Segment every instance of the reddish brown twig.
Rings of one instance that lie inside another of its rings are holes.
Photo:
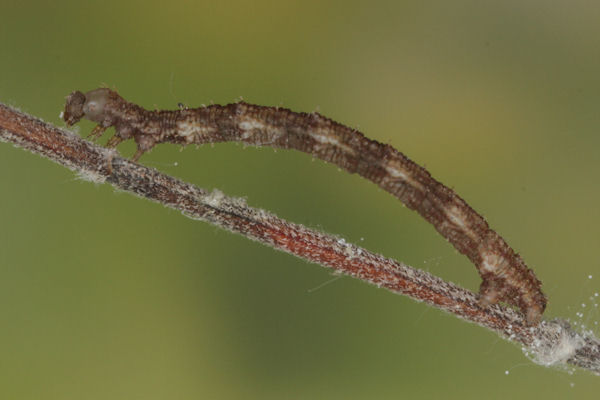
[[[575,332],[563,320],[543,321],[535,327],[528,327],[521,314],[509,308],[498,305],[483,307],[479,302],[476,294],[422,271],[372,253],[342,240],[283,220],[265,211],[248,207],[243,200],[230,198],[217,191],[210,192],[119,157],[115,151],[99,147],[72,134],[4,105],[0,104],[0,139],[46,157],[75,171],[80,175],[96,182],[108,182],[117,188],[128,191],[178,210],[192,218],[200,219],[316,263],[436,307],[494,331],[507,339],[526,345],[534,361],[544,365],[572,364],[600,374],[600,342],[591,335],[581,335]]]

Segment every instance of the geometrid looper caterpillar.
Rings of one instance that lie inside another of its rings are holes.
[[[490,229],[486,221],[452,190],[434,179],[427,170],[412,161],[392,146],[369,139],[359,132],[316,113],[297,113],[284,108],[253,105],[242,102],[225,105],[212,105],[198,108],[167,111],[150,111],[125,100],[115,91],[105,88],[101,88],[85,93],[75,91],[67,97],[63,118],[69,126],[85,118],[97,123],[90,136],[99,138],[107,128],[114,127],[116,132],[107,145],[113,148],[124,140],[133,138],[137,145],[134,161],[157,144],[166,142],[185,145],[233,141],[255,146],[267,146],[286,149],[295,149],[336,165],[351,173],[356,173],[373,182],[396,197],[409,208],[415,210],[458,250],[473,262],[483,280],[480,287],[480,301],[485,305],[501,301],[519,308],[530,326],[539,323],[546,306],[546,298],[541,289],[541,283],[520,257],[496,232]]]

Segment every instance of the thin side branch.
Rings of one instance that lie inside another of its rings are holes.
[[[590,334],[582,335],[572,330],[568,323],[562,320],[543,321],[535,327],[528,327],[520,313],[500,305],[482,306],[475,294],[423,271],[373,253],[337,238],[281,219],[266,211],[249,207],[243,200],[229,197],[218,191],[211,192],[119,157],[116,151],[103,148],[86,141],[70,132],[60,129],[0,103],[0,140],[41,155],[74,171],[79,175],[95,182],[107,182],[118,188],[152,200],[179,211],[192,218],[202,220],[339,272],[428,304],[498,333],[504,338],[524,345],[533,361],[547,366],[569,364],[600,374],[600,342]]]

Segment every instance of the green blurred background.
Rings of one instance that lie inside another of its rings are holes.
[[[550,300],[546,316],[564,316],[592,327],[600,315],[588,298],[600,289],[598,242],[600,236],[599,191],[600,7],[597,2],[489,1],[337,1],[71,1],[37,2],[0,0],[0,100],[58,125],[65,96],[73,90],[89,90],[104,84],[117,88],[125,98],[151,108],[176,108],[179,102],[190,106],[239,100],[321,113],[398,148],[468,199],[536,271]],[[600,384],[599,377],[538,367],[523,356],[519,348],[482,329],[428,307],[346,277],[334,280],[327,270],[102,185],[82,181],[65,169],[6,144],[0,144],[0,399],[316,399],[477,398],[594,398]],[[476,290],[480,282],[474,268],[427,224],[374,185],[300,153],[223,144],[193,149],[162,144],[140,162],[208,189],[217,188],[293,221],[340,235],[350,241]],[[94,125],[86,122],[75,128],[85,135]],[[118,150],[131,156],[134,146],[125,143]]]

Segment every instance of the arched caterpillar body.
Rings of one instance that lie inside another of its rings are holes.
[[[193,109],[166,111],[150,111],[125,100],[115,91],[105,88],[101,88],[85,93],[75,91],[67,97],[63,118],[69,126],[84,118],[99,124],[92,132],[93,137],[99,137],[107,128],[114,126],[116,133],[107,144],[112,148],[124,140],[133,138],[137,145],[134,161],[158,143],[199,144],[234,141],[256,146],[268,146],[286,149],[295,149],[336,165],[351,173],[356,173],[373,182],[396,197],[408,207],[416,211],[424,218],[461,253],[467,256],[475,265],[483,281],[480,287],[480,300],[485,305],[502,301],[520,308],[528,324],[533,325],[539,322],[546,306],[546,298],[541,289],[541,283],[520,257],[494,230],[490,229],[486,221],[452,190],[434,179],[427,170],[412,161],[392,146],[369,139],[359,132],[316,113],[300,113],[281,108],[254,105],[240,102],[223,106],[215,105]]]

